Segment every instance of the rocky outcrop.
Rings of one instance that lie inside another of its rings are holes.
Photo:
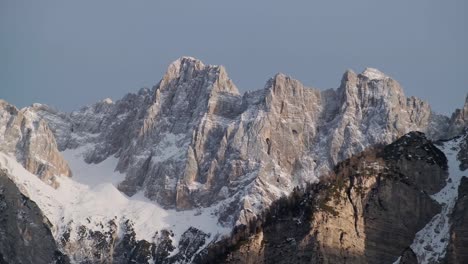
[[[0,168],[0,263],[48,264],[52,263],[59,264],[64,264],[69,263],[69,259],[59,249],[51,232],[51,224],[34,201],[30,200],[27,196],[23,195],[4,170]]]
[[[415,255],[407,250],[411,244],[416,233],[440,211],[440,206],[429,195],[439,191],[444,185],[447,174],[447,161],[443,153],[428,141],[423,134],[415,132],[408,134],[386,147],[367,150],[340,163],[326,181],[319,184],[303,195],[304,199],[292,198],[292,202],[286,202],[288,210],[272,208],[276,213],[273,221],[263,219],[257,233],[232,250],[224,261],[229,263],[277,263],[393,263],[402,253],[406,263],[414,263]],[[303,211],[291,208],[305,208],[312,207],[312,213],[308,214]],[[311,204],[306,205],[304,200]]]
[[[466,127],[459,136],[460,138],[459,150],[457,154],[457,160],[458,160],[460,164],[459,166],[460,170],[464,171],[468,169],[468,127]]]
[[[174,242],[172,238],[174,235],[172,231],[164,229],[154,234],[152,241],[148,241],[137,238],[132,220],[127,220],[124,227],[120,229],[115,221],[112,220],[106,223],[98,223],[99,227],[95,230],[83,225],[78,227],[78,230],[69,229],[61,235],[58,243],[61,249],[68,253],[68,257],[74,262],[81,263],[97,263],[106,264],[115,263],[119,264],[130,263],[156,263],[168,264],[173,263],[189,263],[198,251],[202,249],[210,235],[192,227],[187,230],[183,233],[177,246],[172,245]]]
[[[448,138],[459,135],[464,129],[468,124],[468,94],[467,94],[463,108],[455,110],[450,119],[449,125],[450,124],[448,132],[446,137]]]
[[[20,110],[4,101],[0,99],[0,151],[15,156],[20,163],[29,171],[39,176],[43,181],[52,186],[57,187],[56,177],[61,175],[66,176],[72,176],[67,163],[59,153],[54,135],[50,130],[46,121],[38,117],[35,112],[27,108]]]
[[[451,221],[450,240],[449,245],[447,251],[447,263],[451,263],[455,264],[460,263],[468,263],[468,254],[467,250],[468,240],[468,177],[463,177],[461,181],[460,185],[458,189],[458,198],[451,216]]]

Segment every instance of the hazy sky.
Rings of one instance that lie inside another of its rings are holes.
[[[0,97],[20,107],[36,102],[44,103],[68,111],[107,97],[118,99],[126,93],[135,91],[142,87],[151,87],[159,81],[170,62],[184,55],[196,57],[208,64],[224,64],[230,76],[241,91],[263,88],[266,81],[277,72],[286,73],[310,86],[322,89],[338,87],[343,73],[348,68],[360,73],[367,66],[377,68],[398,80],[404,88],[407,95],[414,95],[429,101],[436,112],[451,113],[454,108],[462,106],[468,89],[468,1],[417,0],[301,1],[176,1],[84,0],[74,1],[0,0]]]

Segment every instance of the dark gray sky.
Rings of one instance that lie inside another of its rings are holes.
[[[277,72],[284,72],[310,86],[322,89],[338,86],[343,73],[348,67],[359,73],[367,66],[377,68],[398,80],[404,88],[407,95],[415,95],[430,102],[434,110],[450,114],[454,108],[462,106],[468,89],[468,0],[443,1],[439,0],[404,0],[382,1],[373,0],[269,1],[148,1],[87,0],[73,1],[1,0],[0,5],[0,97],[21,107],[38,101],[68,111],[107,97],[118,99],[126,93],[156,84],[162,76],[169,63],[183,55],[196,57],[208,64],[222,64],[241,91],[263,88],[266,80]]]

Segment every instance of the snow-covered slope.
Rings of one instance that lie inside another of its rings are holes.
[[[28,197],[35,201],[53,226],[53,234],[57,241],[62,241],[66,232],[69,241],[78,241],[80,235],[79,231],[83,226],[92,231],[109,232],[109,226],[105,224],[112,220],[117,226],[117,239],[122,238],[125,230],[121,230],[127,220],[132,221],[137,240],[154,241],[157,234],[163,230],[168,230],[171,234],[173,245],[177,246],[182,235],[191,227],[195,227],[209,236],[205,243],[209,243],[223,235],[228,234],[230,230],[217,224],[217,206],[195,210],[178,211],[172,210],[165,210],[156,203],[145,198],[141,192],[129,198],[115,187],[126,176],[114,171],[117,161],[115,157],[110,157],[98,164],[88,164],[82,159],[86,146],[72,150],[67,150],[62,153],[75,173],[73,178],[63,177],[58,177],[59,187],[55,189],[41,181],[38,177],[25,170],[23,166],[17,162],[15,158],[0,152],[0,167],[7,169],[13,180]],[[84,260],[86,256],[67,252],[71,256],[76,255],[74,260],[78,263]],[[80,248],[80,251],[87,251],[92,252],[93,248]],[[177,254],[177,248],[171,254]]]

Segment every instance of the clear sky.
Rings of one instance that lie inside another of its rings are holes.
[[[54,0],[0,0],[0,97],[20,107],[39,102],[69,111],[107,97],[118,99],[128,92],[133,92],[142,87],[151,87],[159,81],[170,62],[181,56],[194,56],[209,64],[222,64],[241,91],[263,88],[266,81],[277,72],[283,72],[301,81],[308,86],[322,89],[338,87],[343,73],[348,68],[360,73],[365,67],[375,67],[393,77],[401,83],[407,95],[413,95],[428,100],[436,112],[451,113],[454,108],[462,106],[468,90],[468,0],[404,0],[382,1],[375,0],[261,1],[226,1],[84,0],[74,1]]]

